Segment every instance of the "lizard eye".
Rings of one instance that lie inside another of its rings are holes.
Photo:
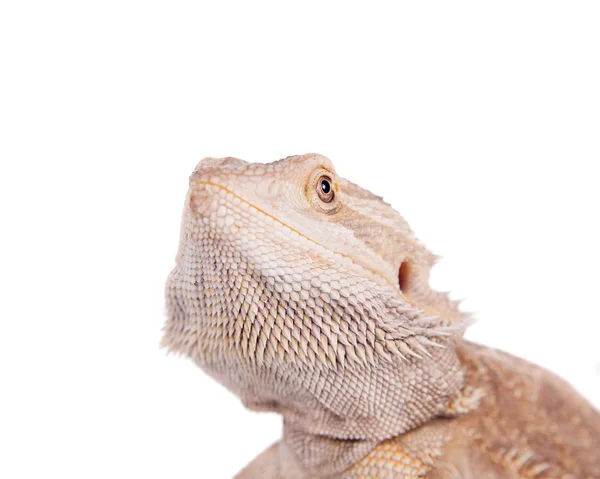
[[[314,170],[310,174],[305,185],[305,193],[310,204],[316,211],[323,214],[332,215],[339,211],[343,197],[340,183],[334,172],[332,172],[323,167],[319,166]]]
[[[332,201],[334,197],[334,193],[331,178],[325,175],[320,177],[317,183],[317,192],[319,197],[323,202],[328,203]]]

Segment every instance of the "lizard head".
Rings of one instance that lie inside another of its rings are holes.
[[[463,331],[463,316],[445,295],[432,291],[428,284],[429,271],[436,258],[420,244],[402,217],[379,197],[338,176],[331,162],[321,155],[294,156],[268,164],[251,164],[232,158],[202,160],[190,178],[190,188],[186,198],[177,263],[167,282],[168,319],[163,339],[165,346],[190,356],[206,371],[240,396],[248,407],[281,411],[292,431],[353,439],[379,439],[398,434],[442,411],[461,385],[462,378],[454,348]]]

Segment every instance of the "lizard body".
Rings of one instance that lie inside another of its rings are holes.
[[[190,356],[200,367],[239,396],[248,408],[280,412],[284,423],[283,437],[239,474],[239,479],[372,478],[451,478],[600,477],[600,415],[570,387],[550,373],[514,357],[461,340],[470,319],[446,295],[432,290],[428,284],[429,270],[437,259],[418,241],[403,218],[380,198],[337,175],[329,159],[312,153],[267,164],[251,164],[232,158],[202,160],[192,175],[185,204],[177,263],[167,282],[168,318],[162,343],[172,350]]]

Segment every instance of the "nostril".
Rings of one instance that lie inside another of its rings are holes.
[[[401,291],[404,292],[409,288],[412,274],[412,267],[408,261],[403,261],[400,266],[398,276],[399,286]]]
[[[196,214],[201,216],[205,216],[209,213],[211,209],[214,209],[214,195],[209,189],[204,186],[200,186],[192,189],[189,198],[191,210]]]

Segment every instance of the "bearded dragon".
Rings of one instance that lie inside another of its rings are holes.
[[[429,271],[437,259],[417,240],[405,220],[381,198],[338,176],[330,160],[314,153],[265,164],[250,164],[235,158],[203,159],[191,176],[184,209],[178,255],[166,287],[168,317],[162,344],[193,359],[203,370],[240,397],[244,405],[252,410],[275,411],[283,416],[283,437],[238,474],[239,479],[372,478],[600,478],[600,414],[567,384],[547,371],[503,352],[476,345],[461,339],[471,318],[444,294],[432,290],[428,283]]]

